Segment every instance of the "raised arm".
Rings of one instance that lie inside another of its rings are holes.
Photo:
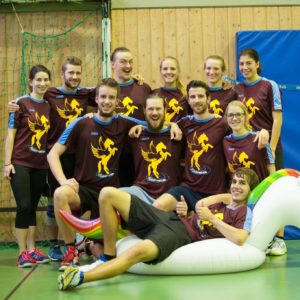
[[[223,202],[225,204],[229,204],[231,200],[231,196],[230,193],[222,193],[224,194],[219,194],[210,196],[202,199],[200,200],[196,203],[196,208],[197,206],[202,207],[207,207],[213,204],[219,203]]]

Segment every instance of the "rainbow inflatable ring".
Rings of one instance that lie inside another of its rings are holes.
[[[211,274],[235,272],[250,270],[261,266],[265,260],[265,250],[275,234],[277,230],[284,226],[289,225],[300,227],[300,173],[292,169],[283,169],[274,173],[262,181],[252,192],[249,197],[248,203],[254,205],[253,213],[253,217],[250,236],[243,246],[239,246],[224,238],[214,239],[196,242],[182,247],[173,252],[169,257],[162,262],[156,265],[151,265],[139,263],[131,267],[128,272],[139,274],[176,275]],[[99,219],[91,220],[82,220],[70,215],[66,212],[60,211],[61,215],[67,223],[77,231],[86,236],[93,238],[102,238],[101,222]],[[118,234],[119,241],[117,243],[117,256],[140,241],[135,235],[129,235],[130,233],[120,228]]]

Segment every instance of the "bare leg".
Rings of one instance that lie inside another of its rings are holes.
[[[158,198],[157,198],[153,204],[153,206],[161,210],[169,212],[172,211],[174,211],[176,208],[177,201],[175,197],[174,198],[171,194],[165,193]]]
[[[55,190],[54,197],[54,209],[56,221],[58,225],[59,229],[66,244],[74,242],[75,238],[75,233],[73,229],[60,217],[59,212],[60,209],[64,210],[69,213],[72,214],[71,209],[75,210],[80,209],[80,199],[78,194],[70,187],[66,185],[62,186]]]
[[[130,194],[127,193],[115,188],[111,187],[106,187],[101,190],[99,197],[99,204],[101,220],[103,228],[104,246],[104,253],[108,255],[115,256],[116,254],[116,238],[118,227],[118,219],[115,211],[119,211],[120,214],[125,221],[129,221],[128,220],[131,198]]]
[[[58,228],[55,217],[52,214],[52,209],[54,209],[54,205],[53,201],[54,201],[52,197],[48,197],[48,204],[46,218],[46,228],[47,236],[48,240],[57,240],[58,238]],[[48,216],[48,208],[51,207],[50,214],[52,216]]]
[[[27,249],[30,250],[34,249],[35,247],[35,238],[36,226],[29,226],[27,238]]]
[[[19,248],[19,251],[20,253],[27,250],[27,243],[28,229],[26,229],[16,228],[16,236]]]
[[[136,263],[150,261],[158,257],[159,253],[159,249],[152,241],[148,240],[144,240],[126,251],[116,258],[102,264],[98,266],[94,269],[88,272],[84,273],[84,278],[83,282],[87,282],[109,278],[123,273]]]

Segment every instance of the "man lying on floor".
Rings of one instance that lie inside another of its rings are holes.
[[[207,239],[224,237],[238,245],[242,245],[246,240],[250,231],[252,215],[251,211],[247,206],[247,200],[251,191],[258,183],[258,177],[253,170],[246,168],[239,168],[234,172],[231,185],[231,199],[230,204],[216,203],[207,207],[202,205],[200,200],[196,205],[196,214],[187,217],[187,205],[182,197],[181,201],[176,205],[176,212],[165,212],[145,203],[138,198],[113,187],[107,187],[102,189],[99,196],[104,239],[104,262],[88,272],[82,272],[75,266],[69,266],[58,278],[59,290],[70,289],[87,282],[109,278],[123,273],[133,265],[140,262],[155,264],[165,260],[175,249],[190,243]],[[122,225],[143,240],[116,257],[116,237],[118,226],[117,210],[122,217]]]

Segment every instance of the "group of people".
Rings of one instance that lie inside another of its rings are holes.
[[[216,55],[209,56],[204,63],[204,71],[207,81],[192,80],[185,88],[179,77],[180,71],[178,60],[168,55],[161,61],[160,72],[165,86],[152,91],[149,85],[132,77],[133,63],[132,53],[125,46],[114,49],[111,58],[113,78],[103,78],[95,88],[80,88],[81,74],[81,60],[75,57],[68,57],[62,67],[62,87],[50,87],[51,74],[45,66],[37,65],[30,70],[29,79],[30,93],[9,103],[9,125],[5,150],[4,177],[10,180],[17,205],[16,223],[16,235],[20,251],[18,266],[25,267],[60,259],[59,271],[64,271],[60,278],[60,290],[74,287],[84,282],[111,277],[125,271],[132,265],[140,261],[156,263],[164,259],[177,248],[193,241],[223,236],[240,245],[247,239],[250,230],[251,212],[246,205],[249,192],[255,185],[277,169],[283,168],[283,161],[280,134],[282,122],[282,104],[280,91],[276,83],[260,76],[261,63],[255,49],[245,49],[239,54],[240,70],[246,81],[233,86],[224,86],[223,77],[226,71],[224,59]],[[104,237],[98,259],[92,264],[79,267],[73,267],[80,261],[75,242],[75,232],[64,222],[59,213],[61,209],[78,216],[90,211],[90,218],[101,217]],[[44,191],[46,181],[50,187],[48,194],[49,202],[46,221],[51,245],[49,255],[44,254],[35,248],[36,209],[40,197]],[[118,222],[116,211],[120,214],[122,225],[145,240],[117,258],[115,245]],[[267,250],[270,255],[281,255],[287,252],[281,228]],[[63,255],[58,244],[57,234],[58,228],[66,247]],[[215,217],[216,211],[224,216],[223,221]]]

